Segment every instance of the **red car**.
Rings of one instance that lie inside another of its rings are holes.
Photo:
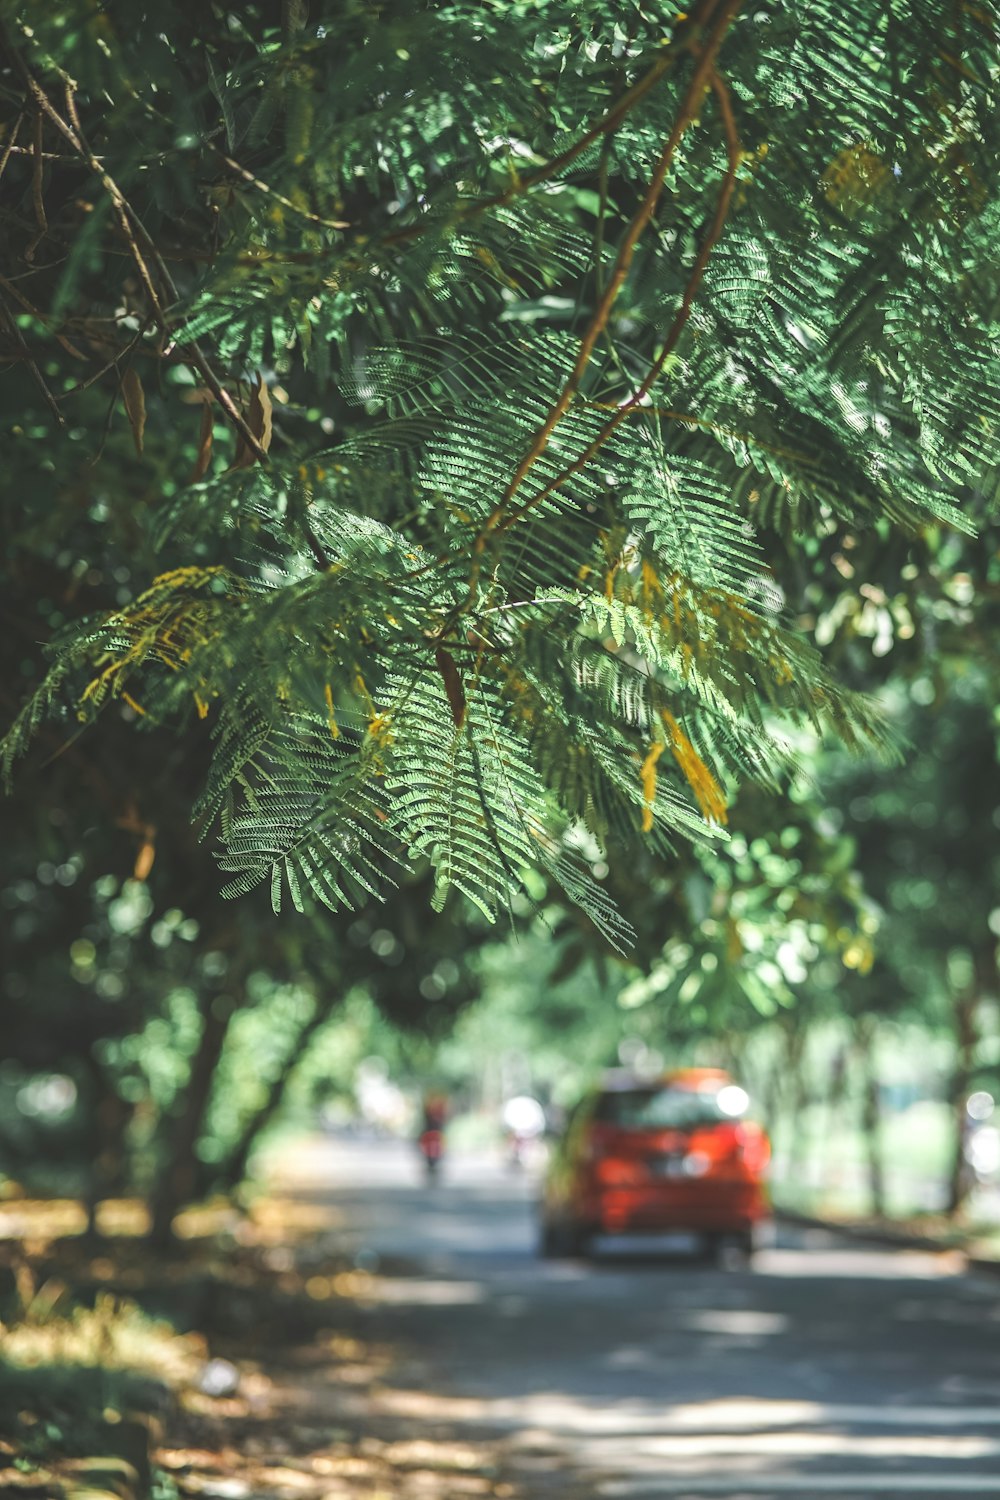
[[[595,1237],[680,1231],[696,1234],[715,1257],[730,1245],[752,1254],[759,1226],[770,1218],[770,1203],[764,1180],[771,1147],[763,1129],[745,1118],[750,1102],[746,1093],[723,1070],[695,1068],[677,1071],[651,1082],[613,1074],[602,1088],[587,1095],[570,1114],[565,1133],[550,1160],[541,1209],[541,1254],[549,1256],[585,1254]]]

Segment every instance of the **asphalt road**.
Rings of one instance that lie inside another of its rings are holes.
[[[678,1251],[656,1255],[610,1248],[593,1263],[547,1263],[536,1258],[531,1175],[511,1173],[489,1158],[450,1159],[438,1184],[426,1186],[411,1147],[329,1140],[300,1159],[303,1191],[332,1203],[341,1225],[338,1245],[378,1272],[365,1316],[366,1330],[403,1351],[377,1397],[384,1416],[422,1421],[431,1432],[499,1437],[506,1472],[526,1499],[665,1497],[904,1497],[1000,1496],[1000,1281],[964,1275],[954,1256],[861,1247],[818,1231],[786,1231],[746,1269],[715,1270]]]

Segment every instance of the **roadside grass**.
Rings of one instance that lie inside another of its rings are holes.
[[[171,1500],[177,1489],[152,1459],[166,1420],[191,1396],[208,1357],[208,1339],[195,1327],[187,1288],[192,1276],[203,1279],[197,1253],[189,1266],[159,1266],[135,1238],[142,1225],[134,1204],[110,1205],[102,1225],[117,1231],[92,1242],[82,1235],[83,1209],[72,1200],[24,1200],[7,1201],[0,1217],[0,1491],[79,1500],[86,1496],[154,1497]]]
[[[66,1281],[51,1276],[37,1287],[25,1260],[13,1265],[13,1288],[0,1330],[0,1430],[3,1456],[25,1485],[43,1485],[51,1495],[115,1492],[130,1494],[151,1494],[154,1475],[150,1457],[161,1416],[183,1386],[194,1379],[204,1360],[204,1342],[196,1335],[181,1336],[166,1320],[150,1317],[133,1301],[100,1291],[91,1304],[78,1302]]]
[[[295,1192],[260,1191],[243,1211],[223,1198],[188,1209],[176,1222],[177,1241],[168,1253],[155,1253],[141,1238],[148,1219],[139,1200],[114,1200],[100,1206],[98,1237],[87,1237],[84,1207],[75,1199],[32,1199],[9,1182],[0,1207],[0,1493],[63,1500],[174,1500],[197,1483],[200,1464],[223,1486],[232,1476],[233,1430],[242,1437],[260,1430],[259,1414],[270,1386],[260,1364],[322,1340],[323,1357],[339,1369],[362,1369],[369,1354],[350,1334],[350,1325],[373,1280],[370,1273],[340,1251],[340,1220],[335,1208]]]
[[[179,1500],[196,1495],[295,1495],[296,1500],[374,1500],[444,1500],[505,1495],[490,1444],[459,1442],[443,1429],[447,1400],[438,1400],[434,1422],[419,1423],[379,1414],[378,1393],[395,1356],[391,1347],[371,1340],[369,1310],[378,1302],[380,1277],[402,1275],[404,1263],[342,1250],[342,1220],[324,1195],[307,1195],[301,1151],[295,1153],[298,1187],[261,1193],[242,1216],[219,1202],[185,1216],[179,1241],[169,1254],[156,1254],[136,1236],[132,1210],[108,1217],[124,1232],[92,1240],[79,1233],[78,1214],[24,1198],[4,1205],[11,1214],[0,1230],[0,1494],[48,1500]]]
[[[867,1142],[855,1124],[838,1120],[833,1112],[816,1106],[803,1112],[793,1125],[783,1121],[774,1132],[775,1157],[772,1178],[772,1194],[777,1208],[851,1226],[881,1228],[936,1241],[944,1248],[960,1249],[979,1260],[1000,1262],[1000,1185],[974,1190],[962,1214],[951,1218],[944,1213],[951,1148],[951,1112],[941,1102],[924,1100],[884,1117],[878,1140],[883,1171],[885,1207],[882,1216],[874,1212]]]

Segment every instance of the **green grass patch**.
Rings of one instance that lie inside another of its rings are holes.
[[[50,1485],[53,1495],[74,1494],[73,1484],[148,1495],[154,1486],[150,1463],[152,1429],[173,1398],[173,1392],[195,1377],[204,1359],[204,1343],[198,1336],[180,1336],[167,1321],[151,1318],[133,1302],[100,1291],[91,1305],[72,1302],[64,1285],[51,1281],[44,1284],[0,1330],[0,1429],[9,1442],[13,1467]]]

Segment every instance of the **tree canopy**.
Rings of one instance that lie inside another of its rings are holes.
[[[494,917],[538,866],[620,947],[631,933],[600,881],[608,851],[716,838],[739,778],[775,785],[794,758],[796,723],[834,732],[850,747],[889,745],[880,709],[830,666],[791,608],[805,575],[821,572],[842,537],[940,523],[961,530],[992,493],[998,415],[996,34],[987,12],[944,4],[740,4],[714,0],[663,14],[644,5],[329,1],[278,5],[70,3],[51,10],[4,0],[2,318],[11,463],[10,543],[52,639],[50,670],[4,741],[9,766],[50,718],[65,738],[103,710],[177,735],[194,764],[213,748],[193,812],[215,840],[229,895],[267,883],[274,904],[353,906],[383,892],[402,862],[430,861],[437,905],[456,887]],[[71,569],[85,615],[37,584]]]

